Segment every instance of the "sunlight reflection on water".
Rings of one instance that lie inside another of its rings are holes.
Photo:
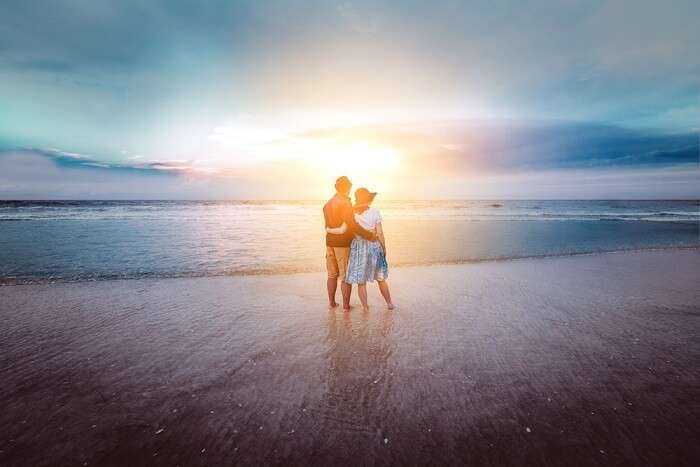
[[[114,278],[193,276],[308,271],[321,271],[324,266],[324,236],[320,202],[1,202],[0,208],[0,280],[5,283],[39,280],[92,280]],[[622,249],[698,245],[698,202],[484,201],[412,201],[376,203],[384,214],[390,266],[485,260],[532,256],[569,254]]]

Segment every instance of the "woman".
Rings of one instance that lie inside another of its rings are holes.
[[[396,307],[392,303],[387,281],[388,273],[388,265],[386,259],[386,245],[382,227],[382,217],[379,209],[369,207],[378,193],[374,193],[363,187],[358,189],[355,193],[354,217],[357,223],[364,228],[375,233],[379,241],[370,241],[356,235],[351,244],[350,256],[345,281],[350,284],[358,284],[358,292],[364,311],[369,309],[367,297],[366,282],[378,281],[380,291],[386,302],[388,309],[392,310]],[[341,234],[346,231],[347,227],[344,222],[339,228],[326,228],[327,232],[334,234]]]

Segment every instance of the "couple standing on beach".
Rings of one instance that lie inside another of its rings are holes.
[[[346,176],[340,176],[335,183],[336,194],[323,206],[326,230],[326,262],[328,274],[327,285],[330,308],[338,306],[335,300],[338,279],[340,279],[344,310],[349,311],[352,284],[358,284],[358,294],[364,310],[369,310],[367,296],[366,283],[376,281],[389,309],[394,309],[387,282],[388,268],[386,257],[386,245],[382,228],[382,216],[378,209],[370,207],[377,193],[370,192],[367,188],[358,188],[355,193],[355,205],[353,206],[349,196],[352,184]]]

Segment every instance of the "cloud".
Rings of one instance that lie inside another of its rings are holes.
[[[537,122],[501,120],[471,120],[402,125],[383,125],[346,128],[311,130],[301,133],[301,137],[338,141],[366,141],[390,147],[404,154],[407,163],[414,165],[417,170],[439,173],[449,173],[470,171],[487,172],[509,172],[538,169],[608,168],[642,166],[655,167],[699,163],[700,135],[697,131],[675,132],[631,129],[609,124],[581,122],[541,121]]]
[[[0,151],[0,199],[202,199],[236,197],[244,197],[240,187],[254,193],[254,189],[244,179],[233,185],[230,179],[224,180],[205,170],[193,169],[182,161],[151,162],[131,165],[99,162],[90,156],[49,149],[37,150],[25,149]]]
[[[346,20],[348,24],[353,30],[364,33],[375,33],[379,27],[379,20],[377,16],[373,16],[358,10],[357,6],[350,2],[342,2],[337,6],[337,10],[342,17]]]
[[[146,159],[142,156],[130,156],[126,158],[129,162],[105,162],[93,156],[79,153],[64,151],[54,148],[26,148],[22,150],[4,151],[13,155],[44,156],[59,165],[76,168],[87,167],[97,167],[105,169],[115,169],[129,171],[142,171],[156,173],[165,172],[191,174],[199,172],[206,173],[215,173],[217,168],[199,166],[190,160],[162,160]],[[0,158],[4,152],[0,151]]]
[[[104,163],[94,162],[87,162],[83,164],[84,166],[97,167],[101,168],[110,169],[112,166],[108,164]]]
[[[141,163],[134,165],[96,162],[91,156],[54,150],[28,150],[0,152],[0,199],[320,199],[328,195],[331,189],[333,177],[320,178],[301,167],[265,165],[256,169],[213,172],[182,170],[190,161],[180,160]],[[700,197],[700,164],[683,162],[684,158],[659,152],[645,156],[660,161],[643,165],[610,164],[595,166],[564,167],[556,163],[546,167],[531,168],[521,162],[504,171],[498,165],[476,172],[464,161],[447,160],[447,164],[434,161],[423,169],[375,174],[388,183],[388,189],[381,191],[386,199],[463,199],[469,198],[508,199],[527,198],[552,199],[674,198],[695,199]],[[361,166],[355,182],[362,184],[366,182]],[[455,152],[444,149],[432,158],[445,157]],[[671,165],[660,162],[670,157],[674,161]],[[438,174],[435,167],[443,167]],[[468,146],[460,142],[460,148]]]
[[[66,61],[56,60],[48,58],[38,58],[40,59],[28,60],[17,60],[9,65],[11,65],[20,70],[35,71],[40,71],[56,73],[67,73],[76,71],[75,66]]]

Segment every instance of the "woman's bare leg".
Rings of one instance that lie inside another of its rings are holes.
[[[393,310],[395,307],[392,302],[390,293],[387,282],[385,281],[378,281],[378,283],[380,291],[386,302],[388,309]]]
[[[361,283],[363,284],[358,284],[358,293],[363,309],[367,310],[369,309],[368,302],[366,286],[366,283]]]

